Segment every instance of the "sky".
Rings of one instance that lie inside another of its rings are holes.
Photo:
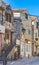
[[[39,0],[3,0],[5,3],[10,4],[12,8],[26,8],[28,11],[30,15],[34,15],[39,16]]]

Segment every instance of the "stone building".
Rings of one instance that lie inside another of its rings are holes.
[[[32,22],[31,17],[27,10],[28,9],[13,9],[13,21],[14,31],[12,37],[13,42],[16,43],[16,47],[17,47],[20,48],[19,53],[20,51],[20,56],[23,55],[21,56],[25,57],[29,55],[32,56]],[[19,46],[20,47],[18,47],[18,46]],[[18,50],[18,49],[17,48],[17,50]]]
[[[1,0],[0,1],[0,54],[1,56],[1,51],[5,44],[9,44],[8,45],[12,43],[11,40],[12,33],[13,29],[12,24],[12,18],[11,20],[12,16],[12,11],[10,5],[9,5],[5,3]]]
[[[17,58],[22,57],[26,57],[30,56],[30,58],[33,54],[34,56],[34,53],[38,54],[39,50],[39,20],[37,16],[30,16],[29,11],[28,13],[27,9],[11,9],[10,5],[5,3],[1,0],[0,1],[0,54],[1,56],[1,52],[5,44],[9,46],[10,44],[13,45],[11,44],[12,42],[14,46],[8,55],[8,57],[14,56],[16,52],[17,56]]]
[[[16,52],[14,49],[15,52],[13,53],[17,52],[18,54],[18,59],[20,56],[20,40],[21,28],[20,23],[21,25],[21,15],[19,9],[12,9],[13,13],[13,25],[14,29],[13,27],[14,31],[12,37],[12,42],[15,44],[15,48],[17,48]]]
[[[28,9],[25,9],[21,10],[21,18],[22,20],[21,25],[22,29],[21,40],[21,53],[23,57],[27,57],[29,56],[27,55],[32,56],[32,26],[31,28],[32,24],[31,20],[32,22],[30,15],[27,10]]]
[[[33,23],[34,29],[33,28],[34,32],[34,53],[35,51],[37,55],[39,52],[39,20],[37,16],[31,16],[31,18],[34,24]]]

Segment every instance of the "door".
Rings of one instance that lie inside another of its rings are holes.
[[[31,56],[31,44],[26,44],[26,57],[28,57],[28,55]]]
[[[18,46],[18,58],[20,58],[20,46]]]
[[[24,57],[24,45],[21,41],[21,47],[20,54],[21,52],[21,57]]]
[[[0,34],[0,56],[1,56],[2,44],[2,34]]]

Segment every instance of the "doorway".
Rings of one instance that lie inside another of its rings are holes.
[[[2,49],[2,34],[0,32],[0,57],[1,55],[2,51],[1,53]]]

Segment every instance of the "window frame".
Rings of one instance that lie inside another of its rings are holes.
[[[6,21],[7,21],[11,23],[11,14],[10,14],[6,12],[5,11]]]

